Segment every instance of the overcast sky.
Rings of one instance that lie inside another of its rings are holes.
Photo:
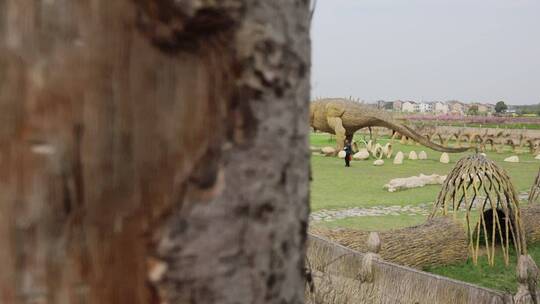
[[[312,28],[313,51],[312,82],[312,97],[354,96],[367,101],[404,99],[423,100],[443,100],[456,99],[464,101],[493,102],[504,100],[511,104],[529,104],[540,103],[540,0],[318,0]]]

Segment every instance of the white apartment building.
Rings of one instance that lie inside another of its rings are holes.
[[[417,103],[417,111],[420,112],[424,113],[427,112],[432,112],[433,110],[433,105],[432,103],[422,102],[421,103]]]

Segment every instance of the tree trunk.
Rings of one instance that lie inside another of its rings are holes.
[[[308,1],[200,0],[1,0],[0,13],[0,303],[302,303],[304,293],[303,268],[308,209],[308,113],[310,54]]]

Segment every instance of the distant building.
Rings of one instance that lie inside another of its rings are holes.
[[[466,111],[465,106],[462,102],[453,100],[454,101],[448,101],[447,103],[449,108],[449,112],[453,114],[456,114],[463,115],[465,111]]]
[[[488,115],[494,112],[495,105],[487,103],[476,103],[466,104],[457,100],[445,101],[447,102],[437,101],[421,102],[397,100],[392,102],[388,102],[380,99],[376,104],[379,109],[384,109],[389,111],[406,112],[410,113],[415,112],[426,113],[449,114],[447,113],[463,115],[468,112],[471,106],[478,106],[478,114]]]
[[[418,108],[417,104],[413,101],[406,101],[402,103],[402,107],[401,108],[402,112],[415,112],[419,109]]]
[[[445,114],[449,112],[449,107],[447,103],[441,102],[435,102],[433,112],[438,113],[440,113]]]
[[[402,111],[402,106],[403,102],[401,100],[397,100],[393,102],[393,106],[392,107],[394,111]]]
[[[390,111],[394,110],[393,106],[393,102],[388,102],[383,100],[379,100],[378,102],[377,100],[377,108],[385,110]]]
[[[488,114],[494,112],[494,110],[495,106],[490,104],[485,103],[473,103],[467,106],[467,110],[472,106],[477,106],[479,115],[480,114]]]
[[[417,103],[417,111],[420,112],[424,113],[429,112],[433,112],[433,103],[423,102],[419,102],[421,103]]]
[[[463,103],[462,104],[462,108],[463,114],[467,114],[469,110],[472,105],[471,104]]]
[[[484,114],[488,112],[488,107],[484,104],[479,103],[475,105],[479,106],[478,107],[478,112]]]
[[[510,114],[516,114],[517,112],[517,107],[516,107],[512,105],[508,105],[508,107],[506,111],[505,112],[505,113]]]

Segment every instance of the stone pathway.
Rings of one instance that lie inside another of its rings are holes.
[[[358,207],[346,209],[332,210],[321,210],[311,213],[310,219],[314,221],[329,221],[353,217],[373,216],[398,215],[428,215],[433,203],[421,204],[415,206],[409,205],[401,206],[397,205],[391,206],[376,206],[368,208],[362,208]]]
[[[375,206],[367,208],[356,207],[352,208],[331,210],[327,209],[317,211],[311,213],[310,218],[311,221],[330,221],[354,217],[377,216],[396,216],[403,215],[416,216],[414,215],[428,216],[432,209],[433,203],[432,202],[415,205],[408,205],[402,206],[398,205],[388,206]],[[521,201],[526,201],[528,197],[528,192],[521,192],[517,195]]]

